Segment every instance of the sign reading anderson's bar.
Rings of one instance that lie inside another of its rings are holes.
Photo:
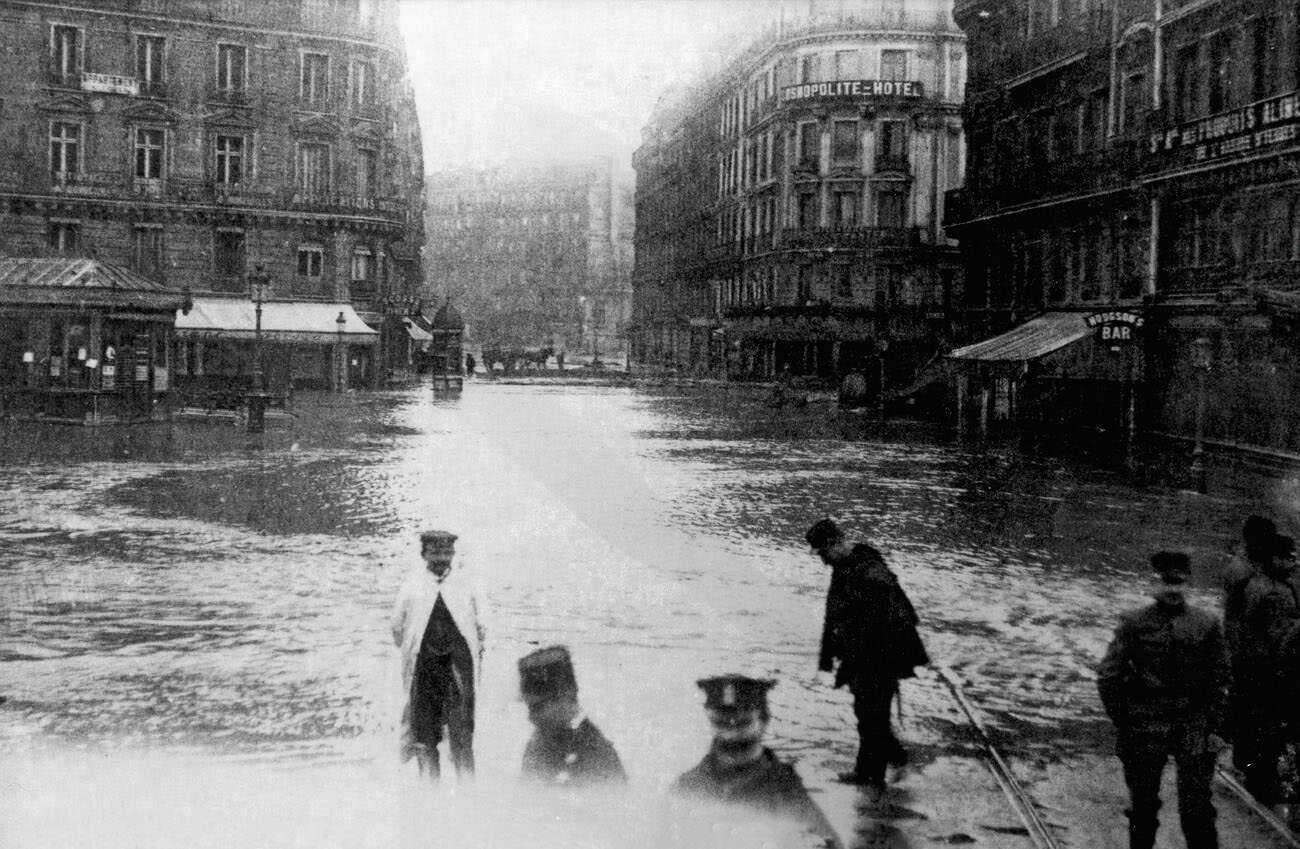
[[[1215,160],[1287,143],[1300,139],[1300,92],[1291,92],[1151,134],[1149,152],[1161,159],[1160,165],[1196,163]]]
[[[781,93],[781,102],[786,103],[827,98],[873,99],[878,98],[923,98],[923,85],[920,81],[910,80],[838,80],[825,82],[807,83],[784,87]]]

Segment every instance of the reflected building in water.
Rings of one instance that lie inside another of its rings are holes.
[[[662,97],[633,160],[637,173],[637,229],[634,283],[635,360],[643,366],[742,379],[768,379],[785,373],[834,381],[851,370],[863,370],[895,395],[922,385],[950,336],[951,308],[962,287],[958,250],[942,226],[944,192],[961,184],[964,162],[961,108],[965,77],[965,37],[952,21],[950,2],[806,2],[787,3],[781,19],[708,78]]]
[[[171,374],[172,389],[236,388],[250,381],[256,326],[249,277],[264,268],[264,366],[271,388],[378,385],[385,373],[407,369],[412,351],[406,318],[418,311],[422,285],[423,201],[420,137],[394,0],[100,0],[92,4],[0,1],[0,94],[5,120],[0,136],[0,253],[12,257],[96,258],[173,290],[189,290],[195,303],[176,344],[159,347],[157,375]],[[66,317],[67,333],[89,332],[90,316],[74,311]],[[67,347],[64,340],[50,340],[51,351]]]

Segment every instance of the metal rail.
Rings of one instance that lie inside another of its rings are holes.
[[[1257,816],[1263,820],[1266,824],[1290,846],[1300,849],[1300,841],[1287,825],[1283,822],[1268,809],[1257,801],[1240,783],[1233,774],[1223,767],[1217,767],[1218,778],[1226,786]]]
[[[991,738],[983,724],[976,714],[955,674],[947,666],[936,666],[936,671],[953,695],[960,708],[976,731],[987,754],[987,764],[1009,802],[1024,825],[1031,840],[1037,849],[1058,849],[1058,845],[1047,825],[1042,819],[1032,800],[1021,786],[994,745]]]

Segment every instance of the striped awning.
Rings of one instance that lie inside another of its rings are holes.
[[[1091,331],[1086,322],[1084,313],[1070,312],[1047,312],[997,336],[955,350],[948,354],[949,360],[1010,363],[1025,362],[1042,357],[1088,336]]]
[[[372,345],[377,343],[380,334],[360,319],[350,303],[286,301],[267,301],[262,304],[261,332],[264,339],[273,342],[311,344],[347,343]],[[257,335],[256,304],[244,298],[195,298],[188,315],[176,313],[176,334],[180,338],[251,340]]]

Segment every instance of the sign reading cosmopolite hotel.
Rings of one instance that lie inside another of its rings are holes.
[[[781,103],[786,104],[826,99],[870,100],[887,98],[894,99],[913,99],[923,97],[923,85],[920,81],[908,80],[839,80],[802,84],[784,87],[781,93]]]

